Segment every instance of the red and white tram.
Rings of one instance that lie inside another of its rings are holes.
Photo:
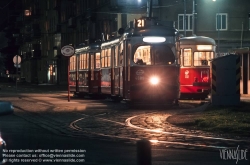
[[[215,40],[211,38],[202,36],[194,36],[190,37],[184,37],[180,39],[180,48],[181,52],[180,57],[180,62],[181,66],[180,73],[180,88],[181,94],[180,99],[204,99],[208,97],[210,90],[211,86],[210,67],[210,59],[214,58],[216,45]]]
[[[132,102],[157,103],[173,103],[174,101],[178,101],[180,93],[179,78],[180,67],[177,53],[178,31],[174,29],[173,24],[163,24],[152,19],[146,18],[142,18],[130,23],[129,26],[121,36],[101,43],[101,50],[99,49],[94,52],[84,47],[77,49],[77,55],[72,57],[72,64],[74,59],[79,62],[81,54],[86,54],[86,59],[89,63],[85,71],[82,71],[81,78],[87,81],[80,80],[80,70],[76,69],[75,78],[79,77],[79,81],[73,80],[74,75],[72,70],[72,85],[75,81],[76,92],[77,90],[77,81],[79,85],[79,92],[90,92],[93,87],[98,87],[98,94],[120,99],[128,100]],[[97,70],[97,59],[99,59],[100,66]],[[98,81],[92,81],[92,75],[94,80],[98,77]],[[83,88],[80,91],[80,83],[82,83]],[[94,70],[94,74],[92,74],[92,70]],[[79,66],[78,62],[75,63]]]

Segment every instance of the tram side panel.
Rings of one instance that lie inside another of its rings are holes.
[[[76,92],[76,71],[70,71],[69,74],[69,82],[70,92]]]
[[[101,93],[105,95],[111,95],[111,68],[102,68],[101,71]]]
[[[95,68],[95,55],[94,53],[90,53],[89,64],[89,86],[88,90],[89,94],[93,94],[93,88],[95,81],[94,66]]]
[[[89,92],[88,88],[89,82],[88,80],[89,76],[88,70],[79,70],[78,74],[79,78],[78,83],[79,81],[79,93],[83,93],[85,94]]]
[[[124,65],[123,70],[124,70],[123,89],[124,89],[123,91],[124,93],[123,97],[127,99],[130,99],[131,101],[130,96],[130,60],[131,56],[130,58],[131,52],[131,43],[127,40],[125,40],[124,43],[124,48],[125,46],[124,53],[124,61],[123,59]]]
[[[113,88],[112,95],[115,96],[119,96],[119,67],[117,66],[113,68],[112,69],[112,82],[113,80],[112,87]]]
[[[112,75],[113,85],[112,83],[113,87],[113,91],[112,95],[115,96],[119,96],[119,83],[120,85],[119,80],[120,80],[119,77],[119,53],[120,55],[119,51],[119,47],[120,46],[116,45],[114,51],[113,61],[113,65],[114,67],[112,69]]]
[[[181,68],[180,75],[181,89],[182,95],[183,97],[192,98],[206,98],[210,91],[210,79],[209,68],[195,68],[189,67],[191,68]]]
[[[101,51],[101,66],[100,70],[101,80],[101,91],[100,91],[102,95],[111,95],[111,48],[109,47],[103,47]]]
[[[119,67],[114,67],[113,69],[112,67],[111,78],[111,95],[115,100],[115,98],[119,98],[121,97],[120,93],[119,89],[120,91],[120,84],[119,73],[119,69],[120,71]]]

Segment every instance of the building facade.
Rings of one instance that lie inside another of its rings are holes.
[[[67,84],[67,76],[68,58],[61,55],[61,48],[66,45],[71,45],[75,48],[85,44],[89,44],[99,40],[107,40],[118,35],[119,28],[126,28],[127,24],[134,19],[147,16],[149,9],[148,0],[133,1],[123,0],[20,0],[16,0],[15,10],[12,9],[13,5],[8,7],[12,14],[8,15],[8,22],[1,22],[2,27],[1,31],[5,33],[8,40],[8,45],[2,48],[0,51],[8,56],[14,56],[18,54],[22,57],[21,70],[20,76],[25,78],[26,82],[35,83]],[[248,8],[250,4],[250,0],[219,0],[215,1],[211,0],[205,0],[201,1],[195,0],[169,1],[163,0],[152,0],[152,16],[164,21],[174,21],[176,29],[178,29],[183,36],[199,35],[214,38],[217,44],[217,57],[226,54],[231,50],[237,48],[250,47],[250,12]]]
[[[233,49],[238,48],[249,47],[250,43],[250,11],[248,7],[246,7],[250,5],[250,1],[246,0],[236,1],[238,0],[201,0],[203,1],[195,0],[186,0],[182,1],[178,1],[174,2],[166,1],[161,1],[160,10],[155,11],[159,18],[163,20],[165,19],[175,21],[175,26],[180,32],[184,36],[199,35],[203,36],[207,36],[215,39],[217,44],[217,56],[225,55]]]

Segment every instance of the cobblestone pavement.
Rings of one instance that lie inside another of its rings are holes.
[[[51,131],[57,134],[68,136],[82,136],[92,138],[105,140],[120,141],[128,143],[133,143],[137,140],[146,138],[147,139],[152,140],[153,144],[160,146],[177,148],[200,149],[217,149],[223,147],[249,146],[248,139],[230,139],[233,137],[222,135],[217,135],[195,130],[189,130],[177,127],[166,121],[166,119],[170,116],[187,110],[182,108],[192,108],[188,110],[199,111],[203,110],[208,104],[195,108],[194,107],[195,103],[197,105],[199,104],[194,102],[188,103],[181,103],[181,109],[177,107],[173,107],[168,109],[160,109],[156,108],[144,109],[131,109],[127,108],[126,104],[109,102],[109,100],[92,100],[75,98],[71,97],[70,103],[67,99],[67,91],[61,89],[57,87],[50,86],[46,87],[34,86],[20,86],[17,92],[13,86],[6,88],[2,88],[0,95],[1,100],[11,101],[15,108],[14,114]]]

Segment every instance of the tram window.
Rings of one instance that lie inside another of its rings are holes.
[[[134,55],[134,62],[139,65],[149,65],[151,64],[150,57],[150,46],[139,46],[136,51]]]
[[[80,58],[79,69],[87,69],[88,67],[87,58],[88,60],[87,55],[88,54],[80,54]]]
[[[108,55],[107,54],[107,49],[105,49],[105,55],[104,59],[105,59],[104,67],[107,67],[107,61],[108,63],[107,58]]]
[[[206,66],[210,65],[209,61],[211,58],[212,56],[213,58],[213,52],[195,52],[194,55],[194,66]]]
[[[75,62],[76,56],[72,56],[71,58],[70,56],[70,70],[76,70]]]
[[[81,69],[81,53],[78,57],[79,60],[78,64],[78,68]]]
[[[123,43],[121,43],[119,47],[119,60],[120,62],[119,63],[121,67],[123,64],[123,58],[124,54],[123,47]]]
[[[89,53],[86,53],[88,54],[84,54],[86,55],[85,68],[86,69],[90,68],[89,67]]]
[[[106,50],[106,58],[107,62],[106,66],[109,67],[111,66],[111,49],[110,48]]]
[[[214,52],[209,52],[207,53],[211,53],[211,59],[215,58],[214,57]]]
[[[83,69],[88,69],[88,54],[83,54]]]
[[[79,69],[83,69],[83,54],[80,54],[79,59],[80,59],[79,62]]]
[[[152,47],[152,61],[154,65],[166,65],[171,64],[175,62],[175,56],[172,50],[169,46],[163,45],[156,45]]]
[[[85,54],[82,54],[82,58],[81,63],[82,61],[81,65],[81,69],[84,69],[85,56]]]
[[[107,57],[106,53],[107,55],[107,50],[105,48],[104,53],[104,63],[103,67],[107,67]]]
[[[94,67],[99,68],[100,68],[100,53],[96,53],[96,66]]]
[[[157,45],[151,46],[153,45],[149,45],[145,46],[139,46],[136,50],[134,54],[134,62],[139,65],[160,65],[164,64],[168,65],[174,63],[175,61],[175,56],[172,50],[169,46],[165,45]]]
[[[90,68],[93,69],[94,69],[94,55],[90,55],[91,59],[91,64]]]
[[[191,49],[184,49],[183,52],[183,66],[191,66]]]
[[[114,52],[115,53],[114,58],[114,63],[115,67],[118,66],[118,53],[119,55],[118,50],[118,46],[116,46]]]
[[[101,67],[105,67],[105,50],[102,50],[101,55]]]
[[[123,65],[123,55],[124,57],[123,49],[120,54],[120,58],[119,56],[120,61],[120,65]]]

